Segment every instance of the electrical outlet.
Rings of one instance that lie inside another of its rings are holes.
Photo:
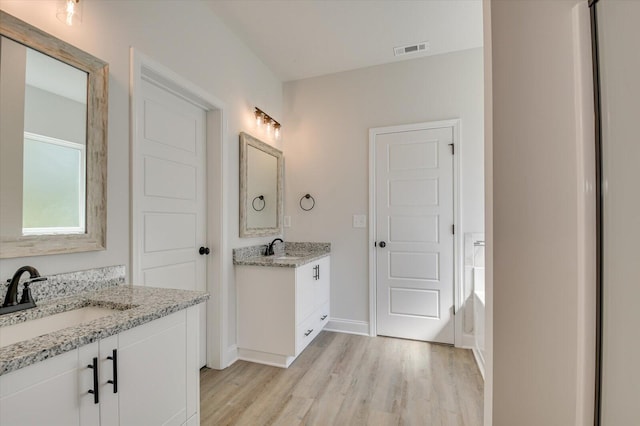
[[[284,216],[284,226],[285,228],[289,228],[291,225],[291,217],[289,216]]]
[[[367,219],[366,215],[353,215],[353,228],[366,228],[367,224],[366,225]]]

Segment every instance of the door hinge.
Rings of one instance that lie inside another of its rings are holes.
[[[452,155],[455,155],[455,145],[452,143],[450,143],[449,146],[451,147],[451,151]]]
[[[453,315],[456,315],[456,312],[455,305],[452,305],[452,309]]]
[[[455,224],[452,224],[451,226],[451,230],[452,234],[456,235],[455,234]]]

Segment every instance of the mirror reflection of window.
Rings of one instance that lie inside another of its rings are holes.
[[[276,157],[249,145],[247,148],[247,196],[250,203],[255,197],[264,196],[264,208],[262,200],[256,204],[257,210],[250,206],[247,211],[247,228],[270,228],[277,227],[277,181],[278,165]]]
[[[23,235],[85,233],[85,162],[86,152],[85,145],[37,135],[25,132],[24,147],[23,180]]]
[[[87,77],[86,73],[32,49],[26,48],[24,127],[25,133],[23,167],[23,235],[85,233],[85,180]]]

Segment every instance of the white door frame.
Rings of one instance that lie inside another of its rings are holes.
[[[134,213],[140,201],[133,190],[142,178],[142,171],[133,168],[138,152],[139,143],[137,128],[139,123],[138,110],[135,105],[140,96],[143,79],[152,82],[177,96],[197,105],[206,111],[206,180],[207,190],[206,215],[207,241],[214,255],[207,257],[207,271],[206,276],[207,290],[212,298],[206,303],[207,317],[207,367],[222,369],[228,365],[226,350],[228,343],[228,312],[226,300],[228,300],[227,273],[223,265],[230,261],[227,246],[228,237],[226,229],[227,216],[224,207],[227,196],[223,183],[226,169],[224,160],[227,129],[226,122],[226,105],[214,96],[132,47],[130,53],[130,180],[131,260],[131,283],[135,285],[141,282],[137,269],[132,266],[140,263],[141,249],[139,243],[141,236],[141,225]]]
[[[377,252],[374,246],[376,239],[376,185],[375,166],[376,162],[375,149],[375,139],[377,135],[409,131],[427,130],[436,128],[453,127],[453,140],[455,152],[453,163],[453,212],[455,229],[454,240],[454,305],[455,309],[454,320],[454,336],[455,346],[459,347],[463,346],[462,336],[464,300],[463,301],[462,282],[463,272],[461,268],[464,263],[462,258],[463,252],[462,248],[463,240],[461,217],[460,158],[460,119],[447,120],[376,128],[369,129],[369,263],[369,336],[377,336],[377,322],[376,307],[377,293],[376,278]]]

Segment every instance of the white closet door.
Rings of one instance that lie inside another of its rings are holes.
[[[381,335],[454,344],[453,297],[454,286],[453,189],[453,159],[451,145],[454,132],[453,126],[430,129],[380,134],[375,136],[376,164],[376,219],[377,261],[376,270],[377,292],[377,333]]]

